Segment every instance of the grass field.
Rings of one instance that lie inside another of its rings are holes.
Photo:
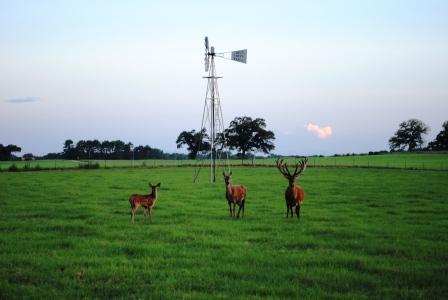
[[[418,152],[416,153],[393,153],[377,155],[363,155],[328,157],[309,157],[309,166],[352,167],[363,167],[413,169],[448,170],[448,152]],[[194,160],[138,160],[134,161],[130,160],[90,160],[91,164],[98,163],[100,168],[129,167],[149,167],[172,166],[194,166],[197,162]],[[38,160],[29,162],[21,161],[12,162],[10,161],[0,161],[0,170],[6,170],[14,163],[19,169],[23,169],[27,165],[31,168],[38,166],[43,169],[78,168],[80,165],[89,163],[88,161],[66,160]],[[271,166],[275,165],[275,159],[271,158],[258,159],[253,160],[245,160],[243,164],[252,165],[252,163],[258,166]],[[231,165],[241,165],[241,159],[230,160]],[[286,158],[286,161],[292,163],[297,160],[294,158]],[[205,165],[208,161],[202,161]]]
[[[202,172],[198,183],[192,183],[193,168],[117,169],[0,173],[0,299],[26,298],[192,298],[196,299],[229,298],[243,299],[278,298],[429,299],[444,299],[448,293],[448,172],[443,171],[352,168],[308,168],[300,181],[307,194],[301,220],[285,218],[286,211],[283,195],[286,183],[275,168],[237,168],[233,169],[235,183],[244,183],[248,189],[245,219],[238,220],[229,218],[222,178],[215,185],[207,182],[207,172]],[[128,196],[133,193],[147,193],[147,182],[162,183],[158,202],[154,211],[152,224],[141,224],[142,210],[138,214],[135,225],[130,223]]]

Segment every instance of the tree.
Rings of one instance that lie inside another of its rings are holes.
[[[12,159],[11,154],[15,152],[21,152],[21,148],[15,145],[11,144],[5,146],[1,144],[0,144],[0,160],[10,160]]]
[[[399,128],[396,132],[394,136],[389,139],[389,143],[391,151],[397,150],[402,151],[407,149],[409,151],[413,151],[421,147],[424,141],[422,135],[427,133],[429,131],[429,127],[424,123],[420,120],[416,119],[409,119],[408,121],[404,121],[399,124]]]
[[[448,121],[445,121],[442,126],[443,129],[442,129],[436,137],[434,141],[433,141],[428,144],[428,149],[431,150],[448,150]]]
[[[260,118],[253,119],[250,117],[245,116],[243,117],[237,117],[230,123],[229,127],[223,131],[228,145],[231,150],[236,149],[241,155],[242,160],[244,159],[248,151],[260,151],[266,154],[268,154],[271,150],[276,149],[272,141],[275,140],[274,132],[266,130],[266,123],[264,119]]]
[[[73,140],[69,139],[64,142],[63,155],[63,157],[67,159],[76,159],[76,150],[74,147],[74,145]]]
[[[206,141],[208,137],[204,128],[199,133],[194,130],[188,131],[190,132],[185,131],[181,132],[176,141],[177,148],[182,148],[183,145],[187,145],[187,149],[189,152],[188,157],[191,159],[196,159],[197,155],[199,151],[204,151],[210,149],[210,143]]]
[[[111,142],[110,142],[106,140],[101,143],[102,154],[103,152],[104,156],[105,159],[109,157],[109,155],[112,151],[112,147]]]

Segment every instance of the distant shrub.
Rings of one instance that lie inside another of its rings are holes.
[[[35,171],[41,171],[42,169],[38,163],[34,168]]]
[[[8,169],[8,171],[12,172],[16,172],[20,170],[19,169],[16,165],[15,163],[11,165]]]
[[[79,164],[78,168],[79,167],[81,169],[98,169],[100,168],[100,164],[97,162],[95,163],[87,163]]]
[[[143,162],[142,162],[141,166],[144,167],[148,166],[147,165],[145,161]]]
[[[369,151],[368,155],[378,155],[385,154],[389,153],[389,152],[385,150],[380,150],[382,151]],[[391,153],[394,152],[400,152],[398,151],[391,151]]]

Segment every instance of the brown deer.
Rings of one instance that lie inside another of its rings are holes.
[[[295,184],[296,178],[302,173],[306,167],[308,159],[307,158],[303,159],[298,163],[296,164],[294,172],[291,174],[286,163],[283,162],[283,159],[278,158],[276,162],[277,167],[281,174],[289,181],[289,185],[285,191],[285,197],[287,209],[287,213],[286,217],[288,218],[289,214],[289,210],[291,213],[291,217],[293,217],[293,210],[294,206],[297,218],[300,218],[300,210],[303,203],[305,194],[303,188]]]
[[[151,223],[151,211],[155,204],[157,200],[158,196],[157,190],[159,189],[161,184],[159,182],[157,185],[153,185],[149,182],[149,186],[152,190],[152,194],[146,195],[134,194],[129,197],[129,201],[131,206],[131,219],[132,223],[134,223],[135,215],[139,207],[143,207],[144,209],[144,216],[142,222],[144,222],[149,213],[149,219]]]
[[[236,217],[239,218],[240,212],[242,209],[242,217],[244,217],[244,213],[245,203],[247,191],[246,187],[239,185],[232,185],[231,183],[232,175],[231,171],[228,175],[223,172],[226,188],[226,198],[228,202],[230,214],[231,217],[235,217],[235,207],[238,203],[239,209]],[[232,203],[233,205],[233,211],[232,208]]]

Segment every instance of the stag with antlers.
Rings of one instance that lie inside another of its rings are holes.
[[[276,162],[277,167],[280,172],[289,182],[289,184],[285,192],[285,197],[287,209],[287,213],[286,217],[288,218],[290,211],[293,218],[293,209],[295,206],[295,211],[298,219],[300,216],[300,208],[304,201],[304,196],[305,196],[303,188],[295,184],[297,177],[303,172],[306,167],[308,159],[306,158],[302,160],[296,164],[294,172],[291,174],[286,163],[282,159],[278,158]]]

